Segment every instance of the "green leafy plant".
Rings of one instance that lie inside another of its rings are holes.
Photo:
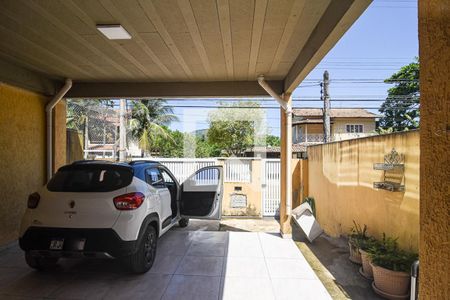
[[[361,227],[354,219],[353,221],[353,227],[351,228],[351,232],[348,237],[349,237],[349,242],[354,246],[359,248],[359,244],[364,240],[366,240],[370,237],[367,235],[367,225],[364,225],[364,227]]]
[[[371,248],[376,247],[379,242],[374,238],[369,236],[369,237],[361,239],[357,239],[356,241],[357,245],[358,248],[367,252],[370,251]]]
[[[373,264],[393,271],[409,272],[412,264],[418,258],[417,254],[409,251],[402,250],[398,247],[397,238],[387,237],[383,232],[383,238],[381,242],[373,244],[368,251],[370,257]]]
[[[316,212],[315,201],[314,197],[305,197],[302,203],[306,203],[305,202],[309,204],[310,206],[314,217],[316,217]]]

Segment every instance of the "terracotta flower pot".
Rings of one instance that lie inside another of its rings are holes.
[[[362,264],[362,268],[360,268],[360,271],[361,275],[367,279],[373,279],[373,272],[372,267],[370,263],[370,258],[367,252],[361,249],[359,249],[359,251],[361,255]]]
[[[372,267],[374,280],[373,285],[375,292],[388,299],[407,299],[409,296],[410,276],[408,273],[404,272],[393,271],[370,263]]]
[[[348,246],[349,244],[349,249],[350,253],[349,260],[353,262],[353,263],[360,264],[362,263],[361,259],[361,255],[359,252],[359,248],[352,244],[349,239]]]

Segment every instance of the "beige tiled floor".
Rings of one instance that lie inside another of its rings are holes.
[[[258,232],[180,231],[173,230],[159,240],[158,252],[155,264],[151,271],[143,275],[134,275],[126,273],[119,264],[113,261],[83,260],[70,260],[62,261],[58,269],[44,273],[31,270],[23,263],[23,253],[16,247],[0,252],[0,299],[7,299],[136,299],[259,299],[331,299],[327,292],[298,249],[292,241],[282,239],[276,234]]]

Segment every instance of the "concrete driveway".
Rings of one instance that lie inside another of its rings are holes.
[[[24,261],[22,251],[16,246],[0,252],[0,299],[7,299],[144,299],[286,299],[332,299],[292,240],[284,240],[276,233],[250,232],[188,231],[172,230],[160,239],[156,261],[152,269],[145,275],[134,275],[124,272],[119,263],[107,260],[62,260],[58,269],[46,272],[39,272],[29,269]]]

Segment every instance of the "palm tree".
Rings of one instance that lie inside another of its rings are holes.
[[[164,138],[171,139],[171,137],[166,126],[168,126],[173,121],[179,120],[173,113],[173,109],[166,106],[166,100],[160,99],[144,99],[132,101],[132,114],[130,122],[131,135],[139,141],[139,145],[142,150],[141,156],[143,157],[146,151],[150,153],[155,150],[154,145],[157,138]]]

